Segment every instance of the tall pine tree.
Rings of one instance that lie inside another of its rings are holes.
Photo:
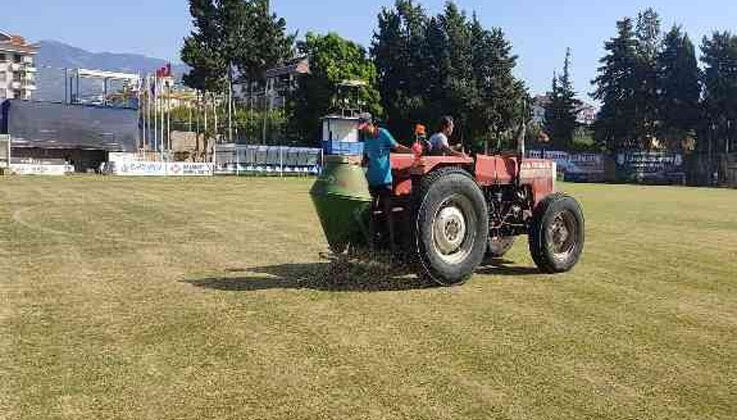
[[[704,37],[702,44],[702,55],[701,60],[704,65],[704,97],[706,136],[710,140],[702,143],[702,151],[710,147],[712,151],[723,152],[733,152],[737,146],[737,37],[728,32],[714,32],[710,38]]]
[[[514,77],[513,71],[518,57],[512,54],[512,47],[500,28],[484,29],[475,15],[471,23],[471,32],[473,40],[472,53],[473,58],[472,65],[476,96],[471,108],[471,116],[468,121],[468,136],[473,139],[476,147],[487,146],[492,140],[497,144],[506,137],[507,141],[513,137],[512,132],[517,129],[524,117],[522,102],[528,100],[524,84]]]
[[[382,98],[390,127],[400,138],[410,137],[415,123],[434,124],[442,114],[456,117],[457,137],[480,146],[492,133],[499,134],[519,125],[522,99],[526,98],[525,87],[513,74],[517,59],[511,52],[511,46],[499,28],[485,29],[475,16],[471,19],[450,1],[438,16],[428,18],[423,9],[410,0],[397,0],[394,8],[383,10],[379,16],[378,29],[374,35],[371,52],[376,64]]]
[[[658,87],[658,102],[659,138],[666,143],[670,150],[680,150],[684,144],[694,139],[700,116],[700,98],[701,94],[700,75],[694,47],[687,34],[683,33],[680,27],[674,25],[664,38],[662,51],[658,55],[657,63]]]
[[[637,69],[639,84],[635,91],[635,100],[637,112],[637,120],[636,124],[637,136],[645,148],[653,147],[656,136],[658,102],[657,79],[657,60],[661,44],[661,38],[660,17],[651,7],[643,12],[639,12],[636,29],[638,62]]]
[[[448,2],[443,13],[438,18],[447,36],[448,50],[451,65],[448,76],[445,82],[446,99],[444,104],[455,117],[459,137],[464,141],[466,136],[470,136],[470,118],[472,114],[473,103],[477,96],[475,80],[473,76],[473,56],[471,30],[466,14],[458,9],[455,3]]]
[[[598,140],[606,145],[609,150],[615,150],[622,147],[631,148],[641,146],[640,137],[641,132],[638,128],[641,118],[636,92],[640,89],[639,69],[640,61],[638,54],[638,41],[635,36],[632,21],[629,17],[617,22],[617,36],[606,42],[605,47],[607,54],[599,61],[602,65],[598,70],[598,75],[592,82],[596,87],[593,97],[603,103],[594,127]]]
[[[563,150],[568,150],[572,145],[574,135],[575,131],[578,126],[577,117],[581,102],[577,100],[570,74],[570,61],[571,53],[569,47],[566,51],[563,70],[563,74],[559,77],[554,74],[551,93],[549,93],[550,101],[546,107],[545,112],[545,132],[549,135],[552,145],[557,148]]]

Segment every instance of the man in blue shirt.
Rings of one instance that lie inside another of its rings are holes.
[[[403,153],[412,153],[411,149],[399,144],[387,130],[379,127],[370,114],[366,113],[359,117],[358,129],[364,139],[364,156],[363,163],[367,170],[366,175],[372,199],[372,214],[370,221],[371,244],[372,248],[375,235],[375,226],[373,214],[381,207],[386,217],[391,250],[394,254],[393,200],[393,181],[390,156],[392,151]]]

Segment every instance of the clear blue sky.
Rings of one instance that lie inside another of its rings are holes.
[[[548,89],[553,71],[561,67],[566,46],[571,47],[573,55],[572,71],[577,90],[588,93],[591,89],[589,82],[594,76],[604,41],[614,34],[616,20],[624,16],[635,16],[637,11],[652,5],[660,13],[665,29],[676,23],[683,25],[698,46],[703,35],[717,29],[737,32],[737,5],[734,0],[674,0],[644,1],[632,0],[588,1],[580,0],[544,1],[518,0],[514,1],[470,0],[456,0],[458,5],[469,12],[475,11],[486,26],[499,26],[506,32],[520,58],[518,72],[535,94]],[[178,61],[178,47],[190,28],[187,0],[27,0],[17,1],[3,0],[0,27],[25,36],[33,41],[55,39],[92,51],[132,52]],[[303,34],[309,30],[321,32],[333,31],[368,46],[376,23],[376,16],[382,7],[392,5],[394,0],[320,0],[271,0],[274,11],[287,19],[289,27]],[[441,11],[445,0],[422,0],[422,4],[432,13]]]

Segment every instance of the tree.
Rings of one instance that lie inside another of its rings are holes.
[[[637,105],[637,134],[643,146],[651,147],[655,138],[657,123],[658,95],[657,88],[657,59],[660,51],[661,41],[660,16],[650,7],[643,12],[639,12],[636,29],[638,62],[637,71],[639,83],[635,92],[635,98]]]
[[[193,88],[215,92],[223,92],[227,89],[229,78],[232,83],[234,66],[246,80],[262,80],[264,71],[291,56],[295,35],[286,34],[286,22],[269,12],[267,0],[190,0],[190,13],[192,17],[193,30],[189,36],[185,38],[181,54],[182,61],[191,67],[191,71],[184,76],[184,83]]]
[[[704,96],[705,122],[710,142],[702,146],[702,150],[710,146],[714,151],[727,152],[734,151],[737,131],[737,37],[728,32],[714,32],[710,38],[704,37],[702,44],[702,55],[701,60],[704,65],[704,72],[703,81],[705,89]]]
[[[657,76],[659,137],[665,141],[671,150],[679,150],[686,140],[694,139],[700,116],[700,98],[701,94],[700,75],[694,47],[687,34],[684,34],[679,26],[673,26],[664,38],[663,47],[657,58]]]
[[[190,12],[194,29],[189,36],[185,38],[181,54],[182,61],[190,66],[191,70],[183,78],[185,84],[199,90],[222,91],[226,83],[226,77],[228,65],[226,53],[222,47],[223,32],[219,24],[219,10],[212,0],[190,0]]]
[[[276,66],[294,55],[294,47],[297,33],[287,34],[285,19],[269,12],[269,0],[251,0],[245,2],[246,8],[242,11],[247,14],[239,21],[227,19],[228,22],[232,22],[236,25],[230,33],[240,34],[244,30],[250,37],[247,44],[243,44],[244,39],[240,36],[233,39],[233,49],[236,53],[233,63],[238,69],[243,80],[262,81],[265,71]],[[231,2],[244,3],[244,0],[228,0]]]
[[[545,131],[550,136],[551,142],[555,147],[563,150],[567,150],[571,148],[576,128],[578,127],[577,118],[578,111],[582,103],[575,98],[576,94],[574,90],[570,74],[570,47],[566,51],[562,76],[558,77],[554,74],[550,95],[550,101],[546,107],[545,112]]]
[[[426,50],[423,55],[424,63],[422,77],[419,83],[421,87],[420,91],[423,99],[423,109],[418,113],[419,121],[435,122],[449,111],[444,108],[447,96],[445,85],[452,67],[448,40],[440,21],[437,17],[431,17],[428,21],[425,31],[425,41],[424,46]]]
[[[653,8],[648,8],[643,12],[639,12],[638,17],[636,30],[636,34],[638,41],[638,54],[650,63],[654,63],[657,58],[660,49],[661,41],[661,22],[658,14]]]
[[[374,36],[371,51],[377,67],[379,86],[391,129],[402,138],[411,136],[414,123],[433,124],[441,115],[449,114],[455,117],[458,137],[469,145],[480,146],[486,141],[519,126],[523,99],[527,97],[524,85],[512,75],[517,59],[511,52],[511,46],[499,28],[485,29],[475,15],[471,20],[450,1],[440,15],[428,18],[423,9],[410,0],[398,0],[393,9],[384,9],[379,15],[378,29]]]
[[[377,70],[378,85],[391,129],[401,138],[408,137],[412,134],[414,124],[424,120],[428,115],[428,108],[435,103],[431,100],[438,92],[427,81],[431,80],[435,83],[440,83],[440,74],[447,71],[449,64],[449,57],[440,57],[448,52],[445,35],[436,20],[429,22],[423,8],[410,0],[397,0],[393,9],[383,9],[378,17],[378,29],[374,34],[371,49],[371,54]],[[426,33],[432,28],[438,29],[431,34]],[[434,43],[429,43],[431,35]]]
[[[513,72],[516,65],[517,56],[512,54],[512,46],[506,39],[502,30],[498,28],[487,30],[482,27],[475,15],[471,23],[471,33],[473,41],[472,56],[473,77],[477,96],[472,103],[471,114],[469,121],[469,137],[473,139],[477,146],[486,145],[493,141],[499,146],[502,141],[510,141],[523,120],[527,119],[527,115],[522,115],[523,109],[531,109],[522,105],[529,100],[523,83],[514,77]]]
[[[471,135],[470,119],[478,93],[473,72],[474,61],[470,26],[466,14],[460,11],[454,3],[447,2],[444,13],[438,16],[438,20],[446,35],[449,60],[451,64],[444,85],[445,96],[444,105],[455,117],[458,133],[462,141]]]
[[[376,115],[382,115],[380,95],[376,87],[376,68],[367,56],[366,50],[362,46],[342,38],[334,33],[323,35],[307,33],[305,40],[298,43],[298,50],[310,60],[310,73],[299,77],[297,89],[290,100],[290,110],[293,117],[293,130],[304,139],[319,139],[320,118],[343,107],[346,101],[353,101],[351,106],[361,108]],[[339,93],[340,84],[347,81],[361,81],[365,85],[356,87],[356,92],[352,99]]]
[[[629,17],[617,22],[618,35],[606,42],[604,47],[608,54],[599,61],[602,65],[598,70],[598,74],[592,83],[597,87],[592,96],[603,103],[595,126],[596,138],[607,146],[610,151],[622,147],[638,147],[643,145],[640,141],[642,115],[636,94],[641,85],[639,78],[639,70],[638,43],[633,30],[632,21]]]

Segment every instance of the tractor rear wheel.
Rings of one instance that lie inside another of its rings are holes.
[[[546,197],[535,209],[529,233],[529,246],[532,257],[539,269],[546,273],[558,273],[570,271],[577,263],[583,250],[585,237],[585,223],[581,206],[575,199],[565,194],[557,193]]]
[[[430,174],[423,180],[418,197],[415,232],[417,256],[425,273],[440,285],[447,286],[460,284],[466,281],[481,263],[486,252],[488,232],[488,215],[486,203],[482,191],[466,171],[456,168],[442,168]]]

